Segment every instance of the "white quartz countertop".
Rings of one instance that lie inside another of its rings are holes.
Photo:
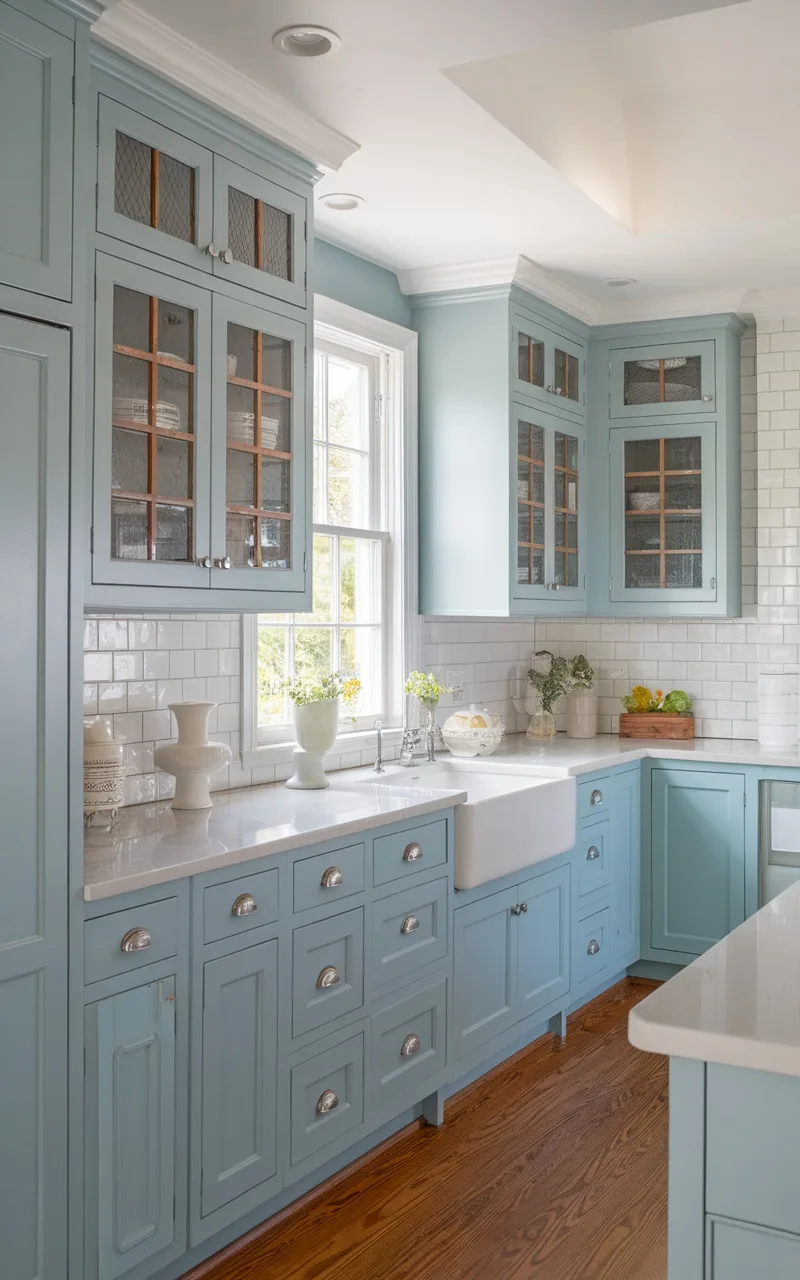
[[[408,784],[387,775],[388,786],[352,785],[370,774],[365,770],[331,775],[331,788],[317,791],[290,790],[280,783],[214,794],[213,809],[196,811],[174,811],[168,802],[130,807],[122,811],[113,831],[87,830],[84,842],[84,900],[93,901],[334,838],[339,839],[363,830],[438,811],[466,800],[464,790],[443,791]]]
[[[726,937],[631,1010],[629,1017],[629,1041],[637,1048],[651,1052],[800,1077],[800,881],[784,891]]]
[[[367,768],[330,774],[331,788],[324,791],[290,791],[282,783],[214,794],[214,808],[196,813],[175,813],[168,802],[124,809],[113,832],[87,831],[84,850],[84,899],[91,901],[333,838],[338,839],[365,829],[462,803],[466,797],[454,773],[453,790],[435,790],[424,786],[424,765],[411,771],[415,780],[391,765],[377,787],[364,784],[374,777]],[[483,770],[556,776],[575,776],[638,761],[645,758],[800,768],[800,748],[767,748],[749,740],[705,739],[687,743],[622,739],[612,734],[579,741],[562,736],[546,744],[529,741],[522,734],[507,737],[493,756],[467,764]]]

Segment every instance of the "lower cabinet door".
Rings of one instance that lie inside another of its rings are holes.
[[[651,942],[654,949],[699,955],[729,933],[744,920],[744,775],[677,769],[654,769],[651,776]]]
[[[519,886],[518,895],[521,911],[517,921],[518,939],[518,1009],[520,1019],[529,1016],[558,1000],[566,1001],[570,988],[570,868],[568,864],[535,877]]]
[[[517,1019],[517,931],[514,927],[517,918],[511,911],[520,901],[517,888],[513,887],[457,909],[454,913],[454,1016],[453,1057],[455,1061],[513,1025]]]
[[[272,940],[206,963],[203,970],[201,1214],[202,1218],[274,1177],[277,1167],[277,1016],[278,1012],[277,941]]]
[[[175,1210],[175,1115],[176,1106],[174,978],[165,978],[102,1000],[86,1009],[86,1278],[113,1280],[169,1249],[176,1237]]]
[[[372,1098],[374,1106],[383,1118],[424,1097],[431,1090],[428,1082],[446,1066],[446,1019],[447,979],[443,977],[414,994],[400,998],[394,996],[372,1018]]]
[[[610,838],[611,901],[612,905],[612,958],[617,964],[630,963],[639,958],[639,882],[640,848],[639,841],[640,775],[638,770],[611,777],[612,811]]]
[[[708,1252],[706,1274],[709,1280],[754,1280],[757,1276],[767,1280],[796,1280],[800,1273],[800,1237],[762,1229],[745,1223],[709,1219],[707,1241]]]
[[[290,1163],[288,1181],[295,1180],[332,1158],[356,1140],[363,1125],[365,1114],[364,1081],[365,1039],[364,1030],[340,1042],[326,1045],[292,1065],[290,1072]]]

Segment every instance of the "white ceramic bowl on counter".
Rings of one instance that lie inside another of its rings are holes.
[[[479,710],[472,704],[467,710],[454,713],[447,720],[442,729],[442,737],[446,747],[454,756],[463,757],[487,756],[493,753],[499,745],[504,733],[504,725],[501,717],[486,710]]]

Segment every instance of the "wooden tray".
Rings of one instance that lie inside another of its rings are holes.
[[[695,717],[662,712],[642,714],[622,713],[619,718],[619,736],[624,738],[690,740],[695,738]]]

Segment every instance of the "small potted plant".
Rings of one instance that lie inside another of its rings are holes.
[[[570,687],[566,702],[567,716],[567,735],[572,738],[593,738],[597,732],[597,693],[594,687],[594,671],[585,655],[579,654],[569,660]]]
[[[417,671],[412,671],[407,678],[404,687],[405,694],[414,697],[426,711],[426,718],[425,729],[428,733],[432,732],[435,740],[438,740],[438,727],[435,715],[436,708],[442,695],[452,691],[450,687],[441,684],[433,672],[426,673]]]
[[[635,686],[630,694],[622,699],[626,714],[619,715],[619,733],[621,737],[689,740],[695,737],[695,726],[692,711],[692,700],[684,690],[673,690],[665,695],[660,689],[653,692],[645,686]]]
[[[293,703],[297,746],[293,754],[294,772],[286,784],[291,789],[323,789],[330,785],[324,771],[324,756],[335,744],[339,724],[341,703],[351,707],[356,703],[361,686],[359,678],[336,672],[323,676],[300,676],[286,682],[285,687],[290,699]]]
[[[532,716],[526,734],[529,739],[552,740],[556,734],[554,707],[559,698],[568,693],[570,688],[570,661],[565,657],[553,655],[551,651],[541,650],[534,653],[534,661],[527,674],[527,680],[538,696],[539,708]],[[537,660],[548,660],[547,669],[537,665]]]

